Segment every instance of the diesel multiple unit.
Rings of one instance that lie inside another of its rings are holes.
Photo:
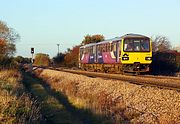
[[[126,34],[126,35],[103,41],[102,41],[98,43],[93,43],[85,45],[80,47],[79,63],[81,68],[85,70],[102,71],[107,72],[111,71],[116,72],[120,72],[124,71],[129,72],[147,72],[149,71],[149,67],[152,61],[152,45],[151,40],[149,37],[137,34]]]

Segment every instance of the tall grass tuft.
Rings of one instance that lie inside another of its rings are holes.
[[[0,72],[0,122],[5,123],[25,123],[29,124],[34,123],[40,123],[41,119],[40,108],[38,105],[37,101],[33,99],[31,99],[31,96],[25,92],[23,85],[21,83],[22,78],[20,73],[16,70],[3,70],[1,71]]]

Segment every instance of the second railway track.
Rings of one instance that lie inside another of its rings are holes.
[[[168,78],[169,77],[155,76],[129,76],[118,74],[99,73],[95,72],[82,71],[78,70],[73,70],[57,68],[48,68],[50,69],[60,71],[66,72],[70,73],[83,75],[91,77],[98,77],[102,78],[111,79],[117,80],[126,81],[130,83],[141,85],[155,86],[157,87],[171,89],[180,91],[180,79],[172,77]]]

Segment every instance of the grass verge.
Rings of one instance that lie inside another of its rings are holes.
[[[41,115],[39,110],[40,110],[38,105],[37,104],[36,100],[30,98],[29,94],[26,93],[24,88],[22,84],[21,83],[21,74],[16,70],[1,70],[0,73],[0,123],[9,123],[7,124],[16,123],[24,123],[28,124],[35,123],[40,123],[41,119]]]
[[[24,84],[33,95],[35,97],[40,100],[42,104],[42,108],[41,113],[42,111],[43,116],[47,123],[58,124],[102,124],[109,124],[113,123],[107,120],[107,119],[100,115],[95,115],[89,110],[85,109],[81,109],[77,107],[76,107],[71,103],[67,97],[60,92],[57,92],[49,87],[47,84],[40,79],[36,78],[35,77],[31,75],[26,73],[25,75],[24,73]]]

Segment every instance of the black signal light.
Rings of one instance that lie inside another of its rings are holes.
[[[34,48],[31,48],[31,54],[34,54]]]

